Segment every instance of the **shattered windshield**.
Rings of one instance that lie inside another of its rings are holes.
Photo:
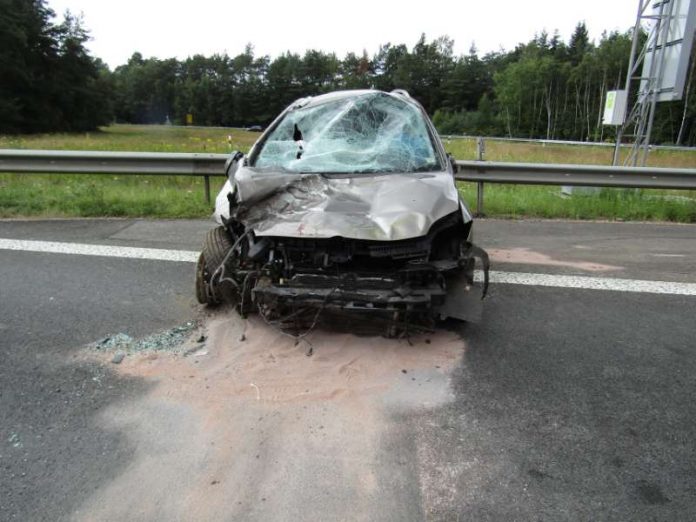
[[[259,168],[276,168],[296,172],[350,173],[406,172],[443,170],[440,163],[424,118],[420,110],[412,104],[383,93],[369,94],[341,99],[290,111],[267,137],[255,159],[253,166]]]

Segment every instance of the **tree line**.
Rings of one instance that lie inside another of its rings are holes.
[[[423,105],[441,133],[598,141],[613,139],[615,129],[601,124],[606,92],[624,87],[632,36],[630,31],[605,33],[597,42],[590,40],[585,23],[579,23],[566,43],[556,31],[552,36],[543,31],[513,50],[479,54],[474,46],[464,56],[453,53],[453,40],[446,36],[428,41],[424,34],[413,47],[384,43],[374,55],[350,53],[340,59],[335,53],[313,50],[300,54],[288,52],[274,58],[256,55],[251,44],[240,55],[193,56],[183,60],[146,58],[136,51],[125,64],[112,71],[85,50],[88,35],[79,19],[67,14],[62,24],[55,24],[44,0],[0,0],[0,35],[0,57],[3,74],[0,83],[0,132],[23,132],[91,129],[108,122],[185,124],[189,114],[193,124],[239,127],[268,124],[283,108],[297,98],[340,89],[373,88],[384,90],[405,89]],[[696,100],[691,85],[695,82],[692,63],[686,100],[659,104],[653,132],[653,142],[696,145]]]
[[[54,23],[54,12],[42,0],[0,0],[0,132],[10,133],[90,130],[113,120],[112,106],[106,101],[113,93],[113,75],[101,61],[90,56],[85,47],[89,35],[79,19],[67,12],[61,23]]]

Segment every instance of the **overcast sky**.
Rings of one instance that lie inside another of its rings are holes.
[[[352,0],[341,2],[310,0],[248,0],[241,2],[202,0],[180,2],[169,0],[47,0],[60,19],[67,8],[76,14],[82,12],[92,38],[88,48],[112,67],[125,63],[132,52],[139,51],[145,56],[185,58],[194,54],[241,53],[247,43],[253,43],[256,55],[276,56],[286,51],[301,53],[310,48],[336,52],[341,57],[350,51],[361,53],[364,48],[371,56],[382,43],[404,43],[412,47],[423,31],[429,40],[445,34],[454,39],[456,54],[466,53],[473,41],[481,53],[512,48],[518,43],[528,41],[536,32],[546,29],[551,35],[556,28],[566,42],[578,21],[585,20],[592,38],[598,39],[604,30],[625,30],[633,25],[639,0],[422,0],[418,2],[383,0]]]

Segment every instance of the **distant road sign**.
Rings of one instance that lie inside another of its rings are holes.
[[[626,90],[616,90],[607,92],[603,117],[603,125],[621,125],[624,123],[627,101]]]

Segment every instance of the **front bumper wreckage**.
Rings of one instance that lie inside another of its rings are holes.
[[[226,220],[225,225],[211,232],[219,238],[207,243],[224,245],[225,254],[218,266],[206,266],[205,248],[199,268],[205,281],[201,302],[230,302],[243,314],[258,312],[266,321],[283,328],[298,331],[313,327],[322,316],[347,315],[371,320],[390,337],[424,328],[431,329],[436,321],[451,318],[476,323],[480,318],[483,298],[487,293],[489,261],[485,251],[468,241],[470,226],[463,223],[458,212],[438,222],[426,237],[391,242],[358,240],[341,238],[319,239],[256,236],[241,223],[232,219]],[[476,284],[474,274],[477,263],[483,274],[483,284]]]
[[[484,283],[479,294],[479,301],[486,295],[488,282],[488,259],[486,253],[474,245],[469,244],[468,252],[457,261],[441,262],[412,262],[397,271],[367,272],[349,272],[333,274],[315,271],[300,272],[287,279],[280,279],[274,283],[256,286],[252,292],[252,299],[263,307],[280,307],[289,309],[306,306],[345,311],[366,313],[391,317],[396,314],[407,320],[410,315],[414,318],[430,316],[442,319],[449,317],[465,320],[475,320],[480,314],[478,310],[471,310],[469,306],[456,306],[456,297],[448,295],[448,286],[457,287],[460,291],[471,292],[474,286],[473,268],[476,256],[481,260],[484,276]]]

